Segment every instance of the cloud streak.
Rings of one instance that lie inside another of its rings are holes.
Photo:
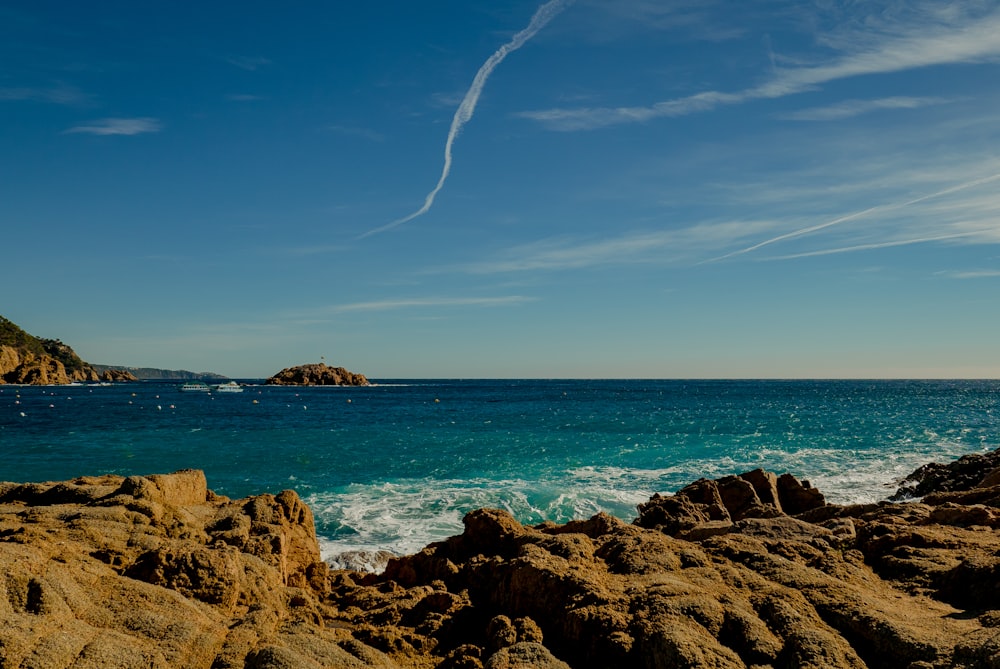
[[[901,202],[878,205],[818,224],[802,228],[770,238],[758,243],[706,261],[704,262],[715,262],[750,253],[773,244],[806,235],[851,221],[864,218],[869,216],[898,210],[988,183],[1000,180],[1000,174],[993,174]],[[968,235],[952,235],[956,237]],[[869,246],[870,249],[878,246]],[[929,239],[920,241],[933,241]],[[810,255],[818,255],[817,252]]]
[[[49,103],[61,105],[82,105],[90,102],[90,97],[73,87],[64,86],[49,88],[13,87],[0,87],[0,101],[31,101]]]
[[[971,279],[994,278],[1000,277],[1000,270],[974,270],[972,271],[965,271],[946,273],[950,278],[964,280]]]
[[[770,221],[732,220],[732,221],[700,223],[683,229],[626,233],[620,236],[593,240],[551,239],[510,249],[501,258],[462,266],[456,269],[472,274],[486,274],[534,271],[558,271],[648,263],[659,264],[689,263],[708,249],[717,249],[736,239],[744,239],[774,228]]]
[[[913,25],[897,34],[887,37],[877,31],[852,35],[840,41],[853,52],[844,53],[829,64],[776,69],[764,83],[735,92],[707,91],[646,106],[579,108],[561,108],[520,112],[517,116],[539,122],[553,130],[566,131],[589,130],[612,125],[641,122],[664,117],[677,117],[760,99],[772,99],[805,92],[829,82],[860,76],[885,74],[938,65],[990,62],[1000,59],[1000,41],[995,37],[1000,31],[1000,13],[995,13],[945,25]]]
[[[991,232],[987,230],[982,230],[910,239],[888,241],[834,248],[817,250],[773,257],[769,260],[786,260],[854,252],[936,242],[973,237]]]
[[[549,0],[536,11],[527,27],[515,34],[511,41],[502,46],[488,58],[480,68],[453,117],[445,145],[443,170],[436,185],[426,196],[424,204],[417,210],[410,214],[367,232],[360,237],[365,237],[392,229],[427,213],[432,206],[437,195],[443,187],[449,175],[452,164],[452,150],[456,139],[463,127],[473,116],[477,103],[489,77],[498,65],[512,52],[520,48],[554,18],[575,0]]]
[[[912,97],[899,96],[867,100],[847,100],[830,106],[804,109],[782,114],[777,117],[783,120],[802,121],[834,121],[853,117],[877,111],[889,109],[913,109],[928,106],[949,103],[948,99],[933,97]]]
[[[162,125],[158,119],[147,117],[140,118],[107,118],[97,120],[89,124],[76,126],[65,130],[63,134],[88,134],[104,136],[113,135],[124,135],[128,136],[146,133],[160,132]]]

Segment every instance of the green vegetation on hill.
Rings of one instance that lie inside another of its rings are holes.
[[[0,346],[9,346],[20,352],[28,352],[38,355],[42,355],[46,352],[42,340],[29,334],[15,324],[4,317],[0,315]]]
[[[72,348],[58,339],[49,339],[39,338],[28,333],[21,328],[4,317],[0,316],[0,344],[12,347],[21,354],[30,353],[36,356],[47,355],[62,363],[67,373],[71,374],[77,371],[85,369],[89,366],[74,352]]]
[[[70,346],[57,339],[40,338],[28,333],[5,317],[0,316],[0,346],[6,346],[14,349],[21,358],[31,358],[40,359],[47,356],[61,363],[70,379],[87,379],[90,374],[104,375],[109,372],[124,370],[132,374],[136,379],[181,380],[223,380],[228,378],[212,372],[192,372],[184,370],[172,370],[138,367],[124,367],[120,365],[95,365],[87,363],[78,356]],[[116,376],[114,380],[126,380]]]

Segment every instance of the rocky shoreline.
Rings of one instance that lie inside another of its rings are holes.
[[[631,525],[602,513],[586,521],[525,527],[504,511],[484,509],[467,514],[463,534],[390,562],[382,575],[333,570],[320,559],[311,512],[293,491],[232,500],[211,493],[202,472],[190,470],[165,475],[84,477],[59,483],[0,483],[0,667],[162,667],[271,669],[380,667],[462,669],[662,667],[984,668],[1000,666],[1000,484],[995,453],[916,471],[907,491],[927,480],[922,500],[847,506],[829,504],[807,482],[758,470],[713,481],[700,479],[673,495],[652,497]]]

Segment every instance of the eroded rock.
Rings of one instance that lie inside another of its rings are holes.
[[[524,526],[503,510],[483,509],[466,514],[464,532],[410,556],[392,558],[382,575],[332,569],[320,562],[311,512],[292,491],[232,501],[212,494],[199,471],[140,477],[86,477],[61,483],[0,485],[0,666],[67,667],[396,667],[448,669],[674,667],[763,667],[974,669],[1000,666],[1000,538],[995,530],[1000,489],[984,488],[929,494],[922,501],[845,506],[826,504],[818,491],[798,479],[757,471],[712,481],[701,479],[671,496],[656,496],[643,506],[634,525],[603,514],[570,523]]]

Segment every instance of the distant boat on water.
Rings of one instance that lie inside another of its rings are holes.
[[[244,392],[244,388],[234,381],[230,381],[230,382],[219,384],[215,386],[216,392],[225,393],[240,393]]]
[[[209,392],[211,389],[205,382],[187,382],[178,387],[181,392]]]

